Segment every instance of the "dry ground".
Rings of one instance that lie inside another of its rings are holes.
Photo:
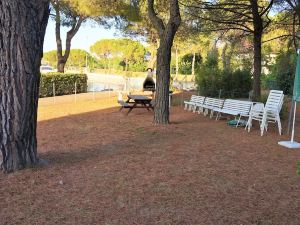
[[[241,128],[228,127],[224,121],[215,121],[203,116],[186,112],[180,107],[173,107],[171,111],[171,126],[156,126],[152,124],[153,113],[142,109],[135,110],[128,116],[118,112],[118,108],[101,109],[115,104],[115,100],[107,100],[85,101],[74,103],[67,102],[54,105],[46,100],[40,104],[38,129],[39,153],[40,157],[49,161],[50,165],[39,168],[29,169],[8,175],[0,174],[0,224],[59,224],[148,225],[155,224],[166,225],[170,224],[237,225],[243,224],[300,225],[300,177],[296,175],[296,164],[300,157],[300,150],[287,150],[277,145],[278,140],[287,140],[286,136],[279,137],[274,127],[264,137],[260,137],[257,128],[248,134]]]

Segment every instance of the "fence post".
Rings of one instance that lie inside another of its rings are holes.
[[[183,106],[184,98],[183,84],[183,81],[181,84],[181,108]]]
[[[109,95],[109,99],[110,101],[111,93],[110,88],[110,84],[108,84]]]
[[[93,90],[92,88],[93,92],[93,99],[95,102],[95,89],[94,80],[92,83]]]
[[[77,81],[75,81],[75,104],[77,101]]]
[[[56,102],[55,95],[56,97],[55,88],[55,83],[53,80],[53,101],[54,105]]]

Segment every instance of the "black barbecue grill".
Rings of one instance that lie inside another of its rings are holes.
[[[154,92],[155,90],[155,83],[152,77],[151,76],[147,76],[143,84],[143,91],[150,91]]]
[[[143,84],[143,91],[152,91],[152,98],[154,98],[155,87],[155,83],[152,77],[151,76],[147,76]],[[169,107],[171,107],[171,104],[173,91],[170,90],[169,93]]]

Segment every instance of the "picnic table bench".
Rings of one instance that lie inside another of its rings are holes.
[[[150,111],[150,109],[153,109],[153,107],[151,103],[152,99],[146,96],[142,95],[127,95],[128,99],[124,102],[119,102],[121,105],[120,112],[123,108],[127,108],[129,109],[127,113],[127,115],[135,108],[144,108]]]

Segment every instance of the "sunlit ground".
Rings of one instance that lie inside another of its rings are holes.
[[[38,121],[42,121],[57,118],[89,112],[118,106],[117,99],[117,93],[114,92],[110,93],[97,93],[95,94],[91,93],[74,95],[66,96],[58,96],[54,98],[52,97],[46,98],[42,98],[39,100],[38,117]]]

